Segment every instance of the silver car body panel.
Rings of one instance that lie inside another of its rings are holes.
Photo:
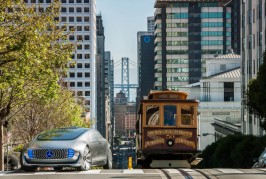
[[[83,153],[86,146],[90,147],[92,158],[92,166],[106,165],[107,161],[108,148],[110,147],[109,143],[103,138],[101,136],[96,140],[91,142],[90,140],[92,132],[98,134],[97,130],[91,129],[88,130],[74,140],[37,140],[37,137],[25,147],[22,153],[22,165],[27,166],[31,166],[62,167],[78,167],[82,165],[83,159]],[[73,158],[51,159],[47,158],[41,159],[30,158],[28,155],[28,149],[37,150],[41,149],[44,150],[60,150],[60,152],[69,149],[75,150]]]

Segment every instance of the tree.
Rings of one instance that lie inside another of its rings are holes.
[[[18,144],[23,144],[27,143],[33,139],[36,135],[45,130],[54,128],[75,126],[90,127],[90,123],[87,121],[85,121],[85,117],[81,117],[84,110],[82,105],[78,105],[72,95],[72,92],[66,89],[61,88],[61,90],[57,97],[52,100],[48,103],[42,103],[44,102],[36,98],[36,101],[31,101],[27,106],[22,108],[22,109],[10,116],[12,120],[11,131],[13,137],[12,139],[13,143]]]
[[[7,118],[14,108],[18,109],[17,106],[21,106],[26,107],[28,103],[37,99],[37,98],[44,102],[47,102],[56,97],[60,88],[58,81],[64,74],[71,55],[74,49],[74,45],[67,42],[68,34],[63,31],[65,30],[59,28],[57,19],[58,19],[60,8],[59,0],[47,7],[45,12],[42,12],[41,7],[32,6],[28,6],[21,0],[0,0],[0,145],[0,171],[3,167],[2,128],[2,124],[9,118]]]
[[[266,79],[265,81],[266,75],[266,55],[264,52],[264,62],[260,67],[257,76],[257,78],[250,81],[250,82],[248,85],[248,89],[246,93],[247,98],[246,103],[251,114],[253,114],[257,117],[259,118],[261,127],[264,130],[266,130],[266,92],[265,94],[266,88]]]
[[[254,165],[253,158],[258,158],[261,153],[264,149],[266,144],[266,136],[259,137],[251,135],[243,135],[237,134],[239,135],[230,135],[220,139],[214,143],[206,147],[202,152],[202,156],[203,160],[198,167],[203,168],[250,168]]]
[[[25,104],[32,99],[40,98],[44,101],[55,97],[58,91],[59,87],[58,81],[65,71],[65,68],[70,59],[70,56],[74,49],[74,45],[66,42],[67,34],[61,29],[57,27],[58,22],[54,20],[58,18],[60,6],[59,3],[55,3],[46,8],[46,12],[36,12],[36,6],[29,7],[23,1],[17,0],[0,0],[0,65],[1,69],[0,74],[0,120],[3,121],[10,113],[12,108],[17,105]]]

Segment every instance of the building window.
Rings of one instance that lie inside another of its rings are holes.
[[[86,77],[90,77],[90,73],[87,73],[86,71],[85,76]]]
[[[224,82],[224,101],[234,101],[234,82]]]
[[[82,63],[77,63],[77,68],[82,68]]]
[[[69,35],[69,39],[70,41],[74,41],[75,40],[75,36],[73,35]]]
[[[85,87],[90,87],[90,82],[85,82]]]
[[[77,50],[82,50],[82,44],[78,44],[77,46]]]
[[[90,3],[90,0],[84,0],[84,3]]]
[[[90,45],[85,45],[84,48],[86,50],[90,49]]]
[[[77,35],[77,39],[78,41],[82,41],[83,38],[82,35]]]
[[[90,12],[89,9],[89,7],[84,7],[84,12]]]
[[[71,68],[75,68],[75,63],[70,63],[69,66]]]
[[[77,26],[76,29],[78,31],[82,31],[82,26]]]
[[[90,36],[89,35],[85,35],[84,38],[86,40],[90,40]]]
[[[85,59],[90,59],[90,54],[85,54]]]
[[[77,54],[77,59],[82,59],[82,54]]]
[[[81,91],[77,91],[77,96],[83,96],[83,92]]]
[[[69,26],[69,31],[75,31],[75,27],[73,26]]]
[[[76,12],[82,12],[82,8],[81,7],[77,7],[76,10]]]
[[[75,78],[75,73],[74,72],[70,72],[69,75],[70,78]]]
[[[61,0],[62,3],[66,3],[66,0]]]
[[[39,7],[38,10],[38,11],[42,13],[43,11],[44,13],[44,8],[43,7]]]
[[[77,75],[78,78],[82,78],[82,76],[83,76],[81,72],[78,72]]]
[[[82,17],[77,17],[77,22],[82,22]]]
[[[90,96],[90,91],[85,91],[85,96]]]
[[[90,29],[90,27],[88,26],[84,26],[84,31],[89,31]]]
[[[90,68],[90,63],[85,63],[85,68]]]
[[[81,0],[76,0],[76,3],[81,3]]]
[[[90,105],[90,100],[85,100],[85,105]]]
[[[89,17],[84,17],[84,22],[89,22]]]
[[[69,0],[69,3],[74,3],[74,0]]]
[[[77,87],[82,87],[82,82],[77,82]]]
[[[65,7],[61,7],[61,12],[66,12],[66,8]]]
[[[70,82],[70,87],[75,87],[75,82]]]
[[[61,17],[61,21],[64,22],[68,21],[67,20],[67,18],[65,17]]]
[[[74,17],[69,17],[69,22],[74,22]]]
[[[74,7],[69,7],[69,12],[74,12]]]
[[[51,3],[51,0],[46,0],[46,3]]]

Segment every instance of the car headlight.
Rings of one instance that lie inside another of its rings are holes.
[[[34,157],[33,149],[28,149],[28,157],[31,159],[35,158]]]
[[[68,149],[68,151],[67,158],[71,158],[75,155],[75,151],[72,149]]]

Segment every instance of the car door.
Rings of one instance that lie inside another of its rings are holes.
[[[99,137],[96,131],[92,130],[89,133],[89,146],[91,150],[92,159],[92,163],[96,165],[97,165],[97,164],[100,160],[100,156],[99,158],[100,154],[99,147],[100,144]]]
[[[99,160],[103,162],[106,160],[107,152],[108,152],[107,149],[107,143],[106,139],[103,138],[101,134],[97,131],[97,132],[99,139],[100,143],[99,141]]]

